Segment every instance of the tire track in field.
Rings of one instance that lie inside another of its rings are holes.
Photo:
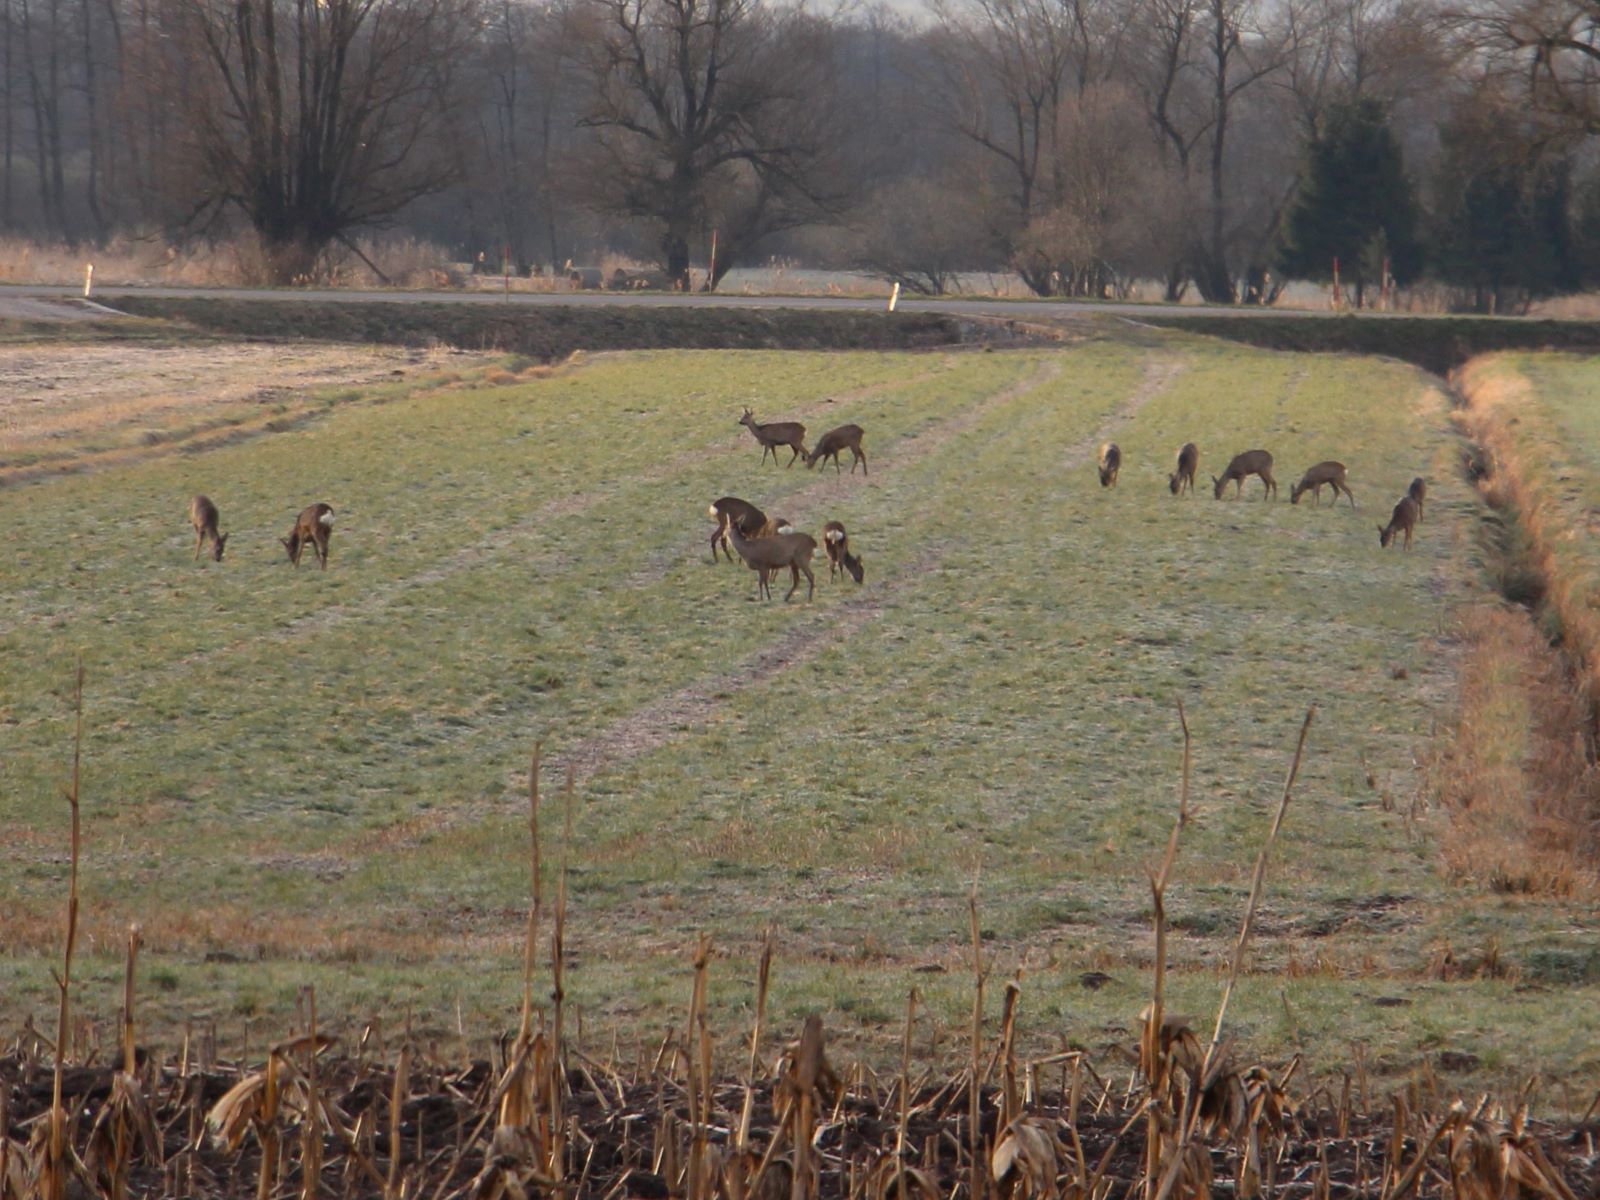
[[[584,779],[623,766],[674,741],[696,733],[736,696],[786,671],[807,665],[825,648],[855,635],[890,610],[898,599],[943,567],[947,543],[929,543],[915,566],[901,573],[891,584],[870,585],[864,591],[808,617],[726,669],[699,678],[610,722],[605,728],[541,759],[541,782],[547,796],[569,769]],[[507,800],[477,801],[422,811],[385,829],[357,834],[341,844],[338,854],[404,853],[443,831],[503,810]],[[1187,367],[1187,360],[1164,358],[1147,364],[1134,390],[1089,434],[1062,449],[1062,466],[1077,467],[1092,462],[1099,445],[1169,385]],[[1054,378],[1063,367],[1059,362],[1045,362],[1026,379],[1014,382],[959,416],[946,419],[911,439],[923,454],[932,453],[974,426],[997,408]],[[527,787],[526,767],[517,767],[505,775],[506,796],[521,798]]]
[[[891,466],[913,464],[929,457],[979,424],[993,412],[1055,379],[1064,368],[1058,359],[1046,358],[1027,376],[1003,388],[959,414],[929,424],[921,430],[891,442],[883,458],[874,455],[871,460]],[[766,509],[770,516],[782,516],[801,523],[813,519],[813,509],[825,497],[847,487],[850,495],[877,488],[883,477],[881,464],[879,477],[862,474],[857,482],[856,474],[837,471],[834,478],[821,477],[771,502]],[[692,545],[686,541],[648,556],[645,565],[622,580],[625,587],[643,587],[659,582],[679,563],[698,554],[698,547],[707,544],[706,534],[697,535]]]
[[[819,616],[794,627],[727,670],[704,677],[638,709],[565,751],[546,758],[543,764],[559,777],[570,767],[580,777],[623,765],[679,738],[693,723],[703,725],[736,694],[759,685],[783,671],[805,665],[824,649],[849,638],[887,611],[896,599],[943,566],[945,547],[935,546],[911,569],[889,584],[839,603]],[[1099,445],[1167,387],[1188,366],[1184,359],[1161,359],[1146,364],[1141,379],[1124,401],[1090,434],[1062,449],[1063,467],[1083,466],[1097,454]],[[973,427],[998,408],[1050,382],[1063,368],[1059,361],[1047,360],[1038,369],[967,411],[907,440],[923,455],[933,453]],[[808,493],[824,490],[819,485],[804,489]]]

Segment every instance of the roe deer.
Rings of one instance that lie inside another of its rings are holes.
[[[824,525],[823,532],[825,548],[830,564],[830,580],[841,570],[847,571],[858,585],[862,583],[864,578],[864,569],[860,559],[850,553],[848,535],[842,523],[835,521],[829,521]]]
[[[739,422],[749,428],[763,448],[762,463],[770,452],[776,465],[776,446],[789,446],[792,451],[789,467],[799,457],[805,453],[804,441],[805,425],[795,422],[782,422],[763,424],[755,423],[752,410],[746,406]]]
[[[1379,527],[1380,539],[1380,546],[1386,548],[1394,538],[1397,532],[1404,533],[1404,549],[1409,550],[1414,525],[1418,515],[1417,505],[1408,494],[1402,498],[1394,507],[1389,525]]]
[[[229,535],[218,533],[219,512],[214,503],[205,495],[195,495],[191,501],[189,518],[197,536],[194,558],[198,559],[203,544],[208,537],[211,542],[213,559],[218,562],[222,561],[225,543]]]
[[[1185,488],[1192,494],[1194,487],[1194,480],[1198,462],[1198,448],[1193,442],[1187,442],[1178,452],[1175,472],[1169,475],[1169,489],[1172,495],[1180,495]]]
[[[1425,480],[1421,477],[1415,477],[1409,486],[1407,494],[1417,507],[1417,518],[1419,522],[1424,519],[1424,504],[1427,488]]]
[[[1323,485],[1331,485],[1333,490],[1333,501],[1335,505],[1341,492],[1349,498],[1351,507],[1355,507],[1354,497],[1346,483],[1346,467],[1342,463],[1330,460],[1319,463],[1308,469],[1298,483],[1292,487],[1291,504],[1298,504],[1300,497],[1309,490],[1313,493],[1315,503],[1320,506],[1320,492]]]
[[[821,437],[812,451],[808,453],[801,451],[807,467],[811,468],[819,461],[825,462],[830,456],[835,463],[836,473],[840,471],[839,456],[840,451],[848,448],[853,454],[852,475],[858,462],[867,474],[867,459],[861,445],[864,430],[857,424],[847,424],[829,431]]]
[[[814,577],[809,565],[816,549],[816,540],[809,535],[797,532],[779,533],[755,539],[746,538],[736,522],[729,525],[729,532],[734,548],[750,569],[758,573],[758,596],[770,597],[770,578],[785,567],[791,570],[793,583],[784,600],[789,600],[798,588],[800,575],[804,573],[808,582],[808,602],[814,593]]]
[[[1251,475],[1259,475],[1265,486],[1264,499],[1268,491],[1274,499],[1277,493],[1277,486],[1272,474],[1273,457],[1268,451],[1258,449],[1241,453],[1233,457],[1221,478],[1213,476],[1215,499],[1221,499],[1226,484],[1231,481],[1236,483],[1236,499],[1242,494],[1242,481]]]
[[[768,518],[760,509],[746,501],[733,497],[721,497],[708,506],[708,514],[718,523],[711,537],[711,550],[713,561],[717,561],[717,550],[719,543],[729,562],[734,556],[729,546],[727,531],[729,524],[736,522],[747,537],[757,537],[768,523]]]
[[[1099,480],[1102,487],[1115,487],[1121,463],[1121,450],[1114,442],[1108,442],[1101,445],[1098,457],[1098,468]]]
[[[319,559],[321,568],[325,570],[328,557],[328,546],[335,513],[331,506],[320,501],[304,508],[298,516],[289,537],[281,540],[287,551],[291,561],[297,568],[302,551],[307,544],[312,544]]]

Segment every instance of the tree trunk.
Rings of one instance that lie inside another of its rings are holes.
[[[676,290],[687,292],[690,288],[690,250],[687,232],[679,227],[679,223],[675,222],[662,234],[661,247],[665,269],[672,287]]]

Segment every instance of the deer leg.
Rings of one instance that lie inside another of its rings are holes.
[[[194,555],[194,559],[198,559],[204,538],[204,533],[203,529],[197,529],[197,538]]]
[[[808,582],[808,594],[807,599],[809,604],[814,594],[814,584],[815,582],[813,574],[809,567],[803,564],[797,564],[799,570],[805,574]]]
[[[862,466],[864,475],[868,473],[867,460],[864,451],[857,449],[852,451],[855,457],[852,464],[852,474],[854,473],[855,467],[855,460],[859,460]]]
[[[790,463],[785,465],[792,467],[793,463],[799,456],[799,449],[791,445],[791,451],[792,451]],[[775,460],[775,453],[774,455],[774,462]]]
[[[1344,489],[1345,494],[1349,500],[1352,508],[1356,507],[1352,492],[1346,485]]]

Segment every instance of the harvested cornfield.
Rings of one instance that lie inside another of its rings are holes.
[[[547,1024],[507,1039],[484,1058],[430,1053],[398,1030],[366,1030],[356,1046],[337,1046],[304,1033],[249,1061],[231,1061],[203,1034],[169,1058],[138,1051],[130,1073],[107,1066],[72,1067],[62,1074],[61,1149],[49,1150],[54,1082],[46,1046],[27,1036],[0,1058],[0,1197],[50,1195],[52,1178],[70,1195],[450,1197],[572,1196],[750,1200],[987,1197],[996,1200],[1108,1200],[1160,1194],[1175,1200],[1251,1195],[1270,1200],[1331,1197],[1578,1200],[1600,1191],[1596,1121],[1551,1125],[1490,1104],[1452,1105],[1420,1086],[1371,1111],[1363,1105],[1364,1079],[1303,1093],[1298,1080],[1218,1059],[1197,1090],[1194,1034],[1168,1022],[1164,1041],[1179,1048],[1172,1097],[1154,1096],[1141,1074],[1070,1051],[1033,1061],[1015,1059],[1005,1037],[982,1045],[976,1096],[969,1072],[888,1076],[830,1062],[820,1021],[786,1048],[758,1043],[759,1079],[713,1074],[703,1025],[674,1032],[642,1059],[624,1062],[557,1045]]]

